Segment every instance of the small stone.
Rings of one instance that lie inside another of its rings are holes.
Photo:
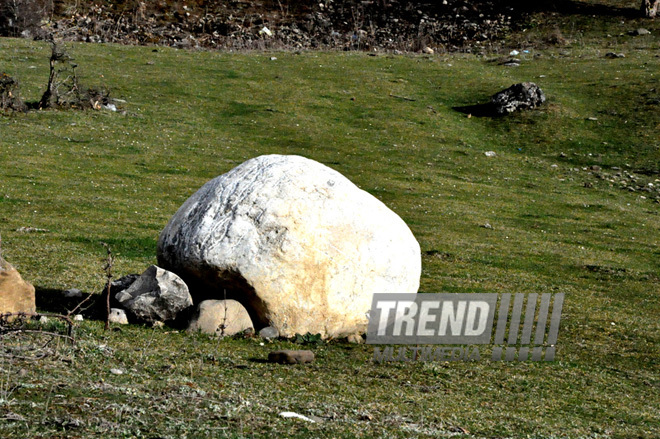
[[[611,59],[621,58],[625,58],[625,54],[621,53],[609,52],[605,54],[605,57]]]
[[[111,323],[122,324],[128,324],[128,321],[127,316],[124,310],[117,308],[112,308],[110,312],[109,318],[109,322]]]
[[[259,331],[259,336],[265,339],[274,339],[279,337],[279,333],[277,329],[273,326],[269,326],[264,328]]]
[[[434,50],[431,48],[427,46],[425,46],[422,51],[426,54],[434,54]]]
[[[280,350],[278,351],[274,351],[269,353],[268,357],[268,361],[270,362],[282,364],[292,364],[309,363],[313,362],[315,357],[313,352],[308,350]]]
[[[76,314],[73,319],[75,321],[82,321],[84,320],[83,315],[79,314]]]
[[[557,164],[553,164],[549,167],[554,168],[558,168],[558,165]]]
[[[600,166],[596,165],[593,165],[589,168],[593,171],[596,171],[597,172],[601,171],[602,168]]]
[[[112,368],[111,370],[110,368],[110,373],[114,374],[115,375],[122,375],[124,373],[123,370],[116,368]]]
[[[39,322],[43,324],[47,323],[49,321],[48,317],[44,316],[42,316],[39,318]]]
[[[596,121],[599,119],[596,117],[588,117],[587,120],[592,121]]]
[[[493,229],[492,225],[488,222],[484,223],[486,224],[481,225],[481,227],[488,229]]]
[[[347,337],[347,341],[352,344],[364,344],[364,339],[361,334],[352,334]]]
[[[643,28],[639,28],[635,30],[629,32],[629,35],[636,36],[650,35],[652,33],[647,29]]]
[[[273,61],[277,60],[277,57],[273,57],[275,56],[269,58],[271,59],[269,60]]]
[[[496,152],[492,151],[488,151],[484,152],[484,154],[486,157],[495,157],[497,156]]]

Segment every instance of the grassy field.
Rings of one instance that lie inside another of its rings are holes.
[[[636,22],[610,16],[598,20],[580,15],[554,19],[566,42],[559,46],[534,45],[547,31],[536,29],[511,37],[511,48],[528,48],[519,67],[505,67],[494,61],[499,55],[370,56],[364,53],[217,53],[73,43],[67,46],[86,85],[106,85],[122,103],[118,111],[38,111],[0,116],[0,229],[4,257],[41,291],[75,288],[94,293],[104,285],[102,241],[110,244],[116,256],[115,275],[141,272],[155,261],[156,239],[172,214],[201,184],[250,158],[271,153],[304,155],[334,168],[384,202],[409,224],[424,252],[420,292],[566,293],[556,361],[549,363],[453,363],[374,364],[372,347],[333,342],[309,347],[318,355],[315,364],[286,367],[265,363],[269,350],[298,346],[286,341],[220,340],[164,329],[131,326],[104,333],[101,322],[85,321],[76,326],[77,345],[51,345],[52,354],[36,361],[0,356],[0,436],[5,437],[516,437],[660,437],[660,403],[660,192],[639,190],[650,183],[660,187],[660,22]],[[0,39],[0,70],[19,78],[25,99],[38,100],[47,80],[49,48],[44,43]],[[503,119],[470,117],[452,108],[486,102],[491,94],[520,81],[535,81],[549,98],[541,109]],[[277,416],[284,410],[318,418],[316,424]],[[653,34],[630,37],[627,32],[643,25]],[[34,233],[16,231],[23,226],[48,230]],[[610,51],[625,53],[625,58],[606,59]]]

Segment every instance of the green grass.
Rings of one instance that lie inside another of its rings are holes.
[[[32,362],[0,357],[0,418],[15,413],[28,420],[0,422],[3,437],[444,437],[457,434],[468,437],[657,437],[660,423],[660,339],[658,289],[660,274],[660,206],[648,193],[624,191],[585,168],[598,164],[610,175],[613,167],[639,174],[644,183],[660,178],[660,106],[648,102],[659,97],[660,30],[656,22],[641,22],[654,33],[644,38],[616,34],[615,50],[627,53],[625,59],[605,59],[613,40],[594,36],[620,27],[619,20],[604,18],[576,39],[570,17],[560,23],[569,45],[533,50],[516,69],[489,62],[496,55],[372,56],[362,53],[209,53],[108,45],[69,44],[85,84],[109,86],[113,96],[127,101],[118,112],[37,111],[0,117],[0,228],[4,256],[41,290],[77,288],[99,292],[104,281],[102,241],[109,243],[117,254],[116,275],[142,271],[154,261],[157,235],[179,206],[205,182],[258,154],[301,154],[331,166],[386,203],[410,225],[423,250],[422,292],[565,292],[566,298],[556,363],[487,363],[372,364],[372,348],[334,342],[313,348],[318,358],[313,365],[285,367],[262,362],[272,349],[295,346],[285,341],[262,346],[255,340],[219,340],[133,325],[106,334],[98,321],[78,324],[75,348],[60,344],[54,355]],[[0,69],[20,79],[25,98],[37,101],[47,78],[47,45],[3,38],[0,42]],[[549,102],[539,110],[500,119],[469,117],[451,108],[483,102],[502,88],[528,79],[539,83]],[[292,411],[326,420],[313,424],[278,417],[280,411]],[[46,234],[15,231],[26,226],[47,229]],[[110,368],[123,368],[124,375],[111,375]]]

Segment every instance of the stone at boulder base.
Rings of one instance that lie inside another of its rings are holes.
[[[258,334],[261,337],[268,340],[277,338],[279,337],[279,333],[276,328],[275,328],[271,326],[267,326],[267,327],[261,329]]]
[[[291,364],[310,363],[314,361],[315,357],[313,352],[308,350],[278,350],[278,351],[269,352],[268,359],[269,362],[284,364]]]
[[[419,244],[404,221],[376,198],[356,186],[338,172],[312,160],[297,156],[268,155],[251,159],[225,174],[210,181],[189,198],[171,219],[160,235],[158,246],[159,265],[178,274],[189,284],[194,297],[223,298],[224,293],[244,304],[258,330],[271,325],[284,337],[308,333],[337,338],[366,331],[367,317],[374,293],[417,293],[421,271],[421,256]]]
[[[189,324],[188,331],[193,332],[199,331],[208,334],[223,336],[230,336],[253,328],[253,324],[247,311],[240,303],[234,300],[204,300],[198,306],[197,311]]]
[[[499,92],[492,96],[491,102],[494,107],[495,112],[500,115],[508,114],[519,110],[535,108],[545,102],[546,98],[542,90],[535,84],[531,82],[526,82],[513,85],[507,89]]]
[[[115,298],[127,312],[128,315],[133,317],[140,322],[154,323],[156,321],[166,322],[175,320],[180,312],[186,310],[193,305],[192,299],[187,286],[180,277],[159,267],[152,265],[127,289],[116,294]]]
[[[33,313],[36,311],[35,295],[35,289],[31,284],[23,280],[19,272],[9,263],[0,256],[0,314],[11,313]]]

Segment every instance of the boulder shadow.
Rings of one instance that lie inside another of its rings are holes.
[[[105,319],[105,297],[100,294],[81,292],[79,296],[72,296],[69,290],[64,290],[42,287],[35,285],[35,296],[36,308],[41,311],[56,314],[66,315],[75,310],[75,314],[82,314],[86,319],[99,320]]]
[[[478,104],[465,106],[458,106],[452,107],[453,110],[469,115],[476,117],[489,117],[494,118],[503,116],[497,112],[494,104],[489,102],[489,103]]]

